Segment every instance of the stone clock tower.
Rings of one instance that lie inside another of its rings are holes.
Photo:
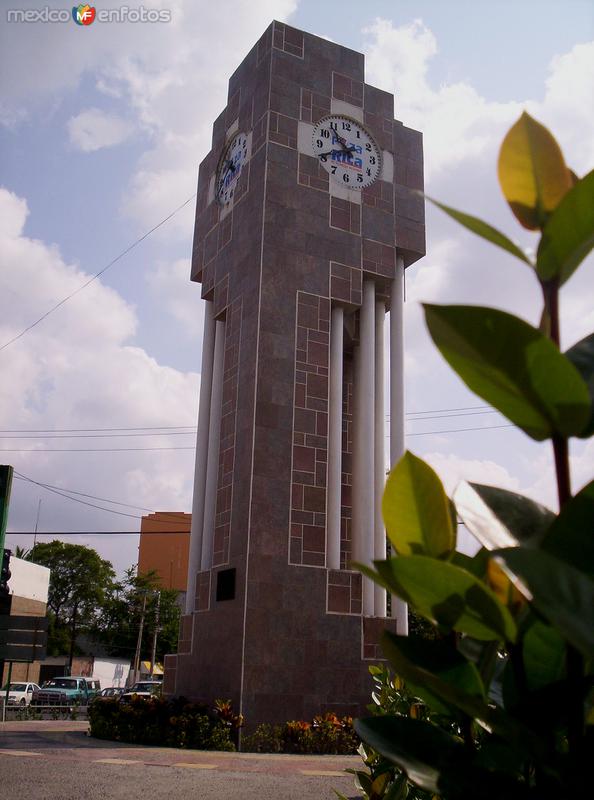
[[[396,600],[392,605],[393,619],[386,619],[386,595],[351,567],[352,561],[369,562],[386,554],[379,504],[388,460],[384,445],[389,428],[389,460],[394,463],[403,449],[402,313],[404,269],[424,254],[424,201],[410,190],[423,188],[421,135],[394,120],[393,96],[364,83],[364,55],[274,21],[229,80],[228,105],[214,123],[212,149],[200,165],[191,279],[200,282],[206,307],[187,601],[177,656],[166,657],[165,692],[194,699],[231,698],[250,724],[310,717],[325,710],[356,714],[369,699],[368,665],[379,658],[378,637],[386,626],[406,631],[406,615]],[[389,315],[390,406],[384,409],[384,320]]]

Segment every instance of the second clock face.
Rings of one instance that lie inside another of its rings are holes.
[[[339,115],[332,115],[321,119],[314,128],[312,141],[313,153],[333,179],[350,189],[357,190],[371,185],[379,176],[381,167],[381,154],[378,146],[362,124],[350,118]]]
[[[245,133],[238,133],[233,138],[228,145],[221,160],[217,173],[216,190],[218,200],[222,205],[226,205],[232,201],[237,183],[241,173],[242,167],[247,159],[247,137]]]

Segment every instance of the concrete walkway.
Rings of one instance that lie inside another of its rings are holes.
[[[302,800],[306,798],[335,798],[334,788],[348,797],[357,797],[352,776],[343,773],[346,768],[360,767],[362,761],[356,756],[318,756],[230,753],[132,745],[93,739],[87,735],[87,722],[57,721],[25,721],[0,724],[0,771],[5,796],[28,800],[78,800],[82,797],[99,800],[141,798],[146,791],[153,798],[170,798],[172,791],[176,800],[259,798]]]

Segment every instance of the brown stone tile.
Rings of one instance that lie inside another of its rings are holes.
[[[331,585],[328,588],[328,612],[341,613],[350,613],[350,592],[348,587]]]

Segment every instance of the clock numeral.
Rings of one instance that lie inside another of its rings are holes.
[[[331,168],[332,174],[335,174],[337,169],[337,165],[333,164],[335,165],[331,165]]]
[[[367,176],[371,176],[371,169],[369,168],[367,168],[366,171]]]
[[[352,130],[351,125],[351,124],[347,122],[343,122],[342,125],[342,130],[345,130],[350,132]]]
[[[316,144],[318,148],[319,149],[323,148],[324,145],[322,140],[321,139],[317,139]]]
[[[328,129],[323,129],[320,131],[320,135],[324,138],[330,138],[330,130]]]
[[[322,154],[320,157],[320,161],[325,162],[327,162],[328,159],[326,154]]]
[[[361,174],[358,174],[357,177],[357,182],[361,183],[363,182],[363,178]]]
[[[360,131],[358,130],[356,130],[356,138],[360,139],[361,138],[360,135]]]
[[[335,131],[337,131],[337,123],[335,122],[330,121],[329,124],[329,128]]]
[[[343,176],[343,180],[345,183],[349,183],[350,182],[350,178],[348,174],[349,173],[344,173]]]
[[[372,164],[376,164],[376,160],[375,156],[371,156],[369,159],[369,163]]]
[[[365,146],[367,152],[371,152],[372,151],[372,147],[371,143],[367,142]]]

